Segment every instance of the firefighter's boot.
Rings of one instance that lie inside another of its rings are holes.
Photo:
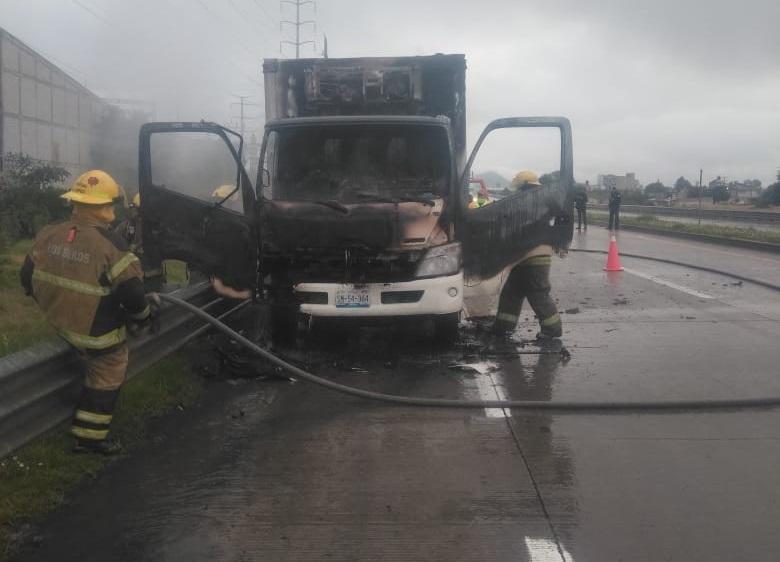
[[[77,439],[72,451],[78,454],[85,454],[89,453],[94,454],[100,454],[106,456],[112,456],[123,452],[123,447],[119,441],[108,439],[97,441],[82,439]]]

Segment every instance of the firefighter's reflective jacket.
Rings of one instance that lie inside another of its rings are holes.
[[[138,258],[129,250],[125,241],[99,224],[74,217],[67,221],[45,227],[37,236],[31,254],[27,256],[21,272],[21,281],[27,293],[35,298],[48,320],[63,338],[77,348],[87,350],[105,350],[121,344],[126,338],[125,324],[129,320],[142,321],[150,315],[144,291],[141,265]]]

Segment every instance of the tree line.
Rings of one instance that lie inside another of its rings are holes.
[[[762,190],[762,182],[757,179],[748,179],[741,181],[727,181],[719,176],[701,187],[693,183],[683,176],[678,177],[672,186],[666,186],[659,180],[649,183],[640,190],[628,190],[622,193],[624,204],[643,204],[653,200],[667,199],[671,197],[702,198],[710,199],[715,203],[729,201],[736,192],[738,197],[741,190],[752,190],[759,193],[755,195],[748,195],[749,202],[759,207],[764,207],[774,205],[780,205],[780,170],[778,170],[777,181],[769,186]],[[587,186],[576,182],[575,189],[585,190]]]

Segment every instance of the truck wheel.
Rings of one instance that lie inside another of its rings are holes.
[[[434,335],[436,340],[441,343],[448,344],[454,343],[458,338],[458,329],[460,318],[460,312],[438,315],[434,319]]]
[[[298,307],[284,304],[274,304],[270,306],[270,323],[271,335],[274,342],[285,344],[294,343],[297,337],[298,325]]]

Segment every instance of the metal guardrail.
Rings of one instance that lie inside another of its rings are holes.
[[[700,217],[704,220],[716,221],[718,220],[740,222],[747,222],[774,225],[780,226],[780,213],[755,211],[704,209],[700,210],[688,208],[671,207],[640,205],[621,205],[620,209],[621,213],[639,214],[682,217],[696,219]],[[588,209],[608,211],[608,204],[589,204]]]
[[[64,341],[58,338],[51,339],[0,359],[0,458],[69,418],[77,401],[83,379],[83,370],[78,357]],[[130,357],[128,377],[132,376],[174,351],[206,328],[190,314],[170,306],[164,306],[161,312],[161,331],[153,336],[147,334],[129,339]],[[206,282],[174,292],[180,297],[202,308],[217,312],[228,307],[225,300],[215,296]]]

